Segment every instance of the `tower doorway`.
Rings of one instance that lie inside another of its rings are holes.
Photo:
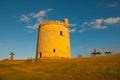
[[[42,58],[42,53],[40,51],[40,58]]]

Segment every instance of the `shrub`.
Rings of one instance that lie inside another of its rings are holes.
[[[34,59],[30,58],[29,57],[26,61],[27,63],[32,62],[34,62]]]
[[[9,59],[4,59],[1,61],[9,61]]]
[[[82,58],[83,56],[82,55],[78,55],[78,58]]]

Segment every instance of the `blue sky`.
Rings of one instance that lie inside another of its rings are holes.
[[[15,54],[15,59],[25,59],[29,57],[33,57],[34,58],[36,53],[37,35],[37,29],[39,24],[46,20],[58,20],[62,21],[64,18],[68,18],[69,20],[70,34],[71,54],[72,57],[76,57],[80,54],[84,56],[86,56],[86,52],[88,57],[90,52],[92,52],[95,47],[97,51],[104,52],[105,50],[109,50],[114,53],[120,53],[120,4],[120,0],[31,0],[27,1],[23,0],[0,0],[0,60],[4,59],[9,57],[10,52],[14,52]]]

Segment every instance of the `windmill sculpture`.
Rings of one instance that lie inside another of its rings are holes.
[[[14,60],[14,55],[15,55],[12,51],[10,54],[10,60]]]

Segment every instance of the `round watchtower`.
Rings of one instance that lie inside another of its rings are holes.
[[[70,55],[70,48],[69,35],[68,20],[66,17],[63,21],[64,22],[49,20],[51,21],[46,21],[41,24],[40,25],[38,31],[38,35],[37,48],[36,55],[36,59],[45,58],[68,58],[72,57]]]

